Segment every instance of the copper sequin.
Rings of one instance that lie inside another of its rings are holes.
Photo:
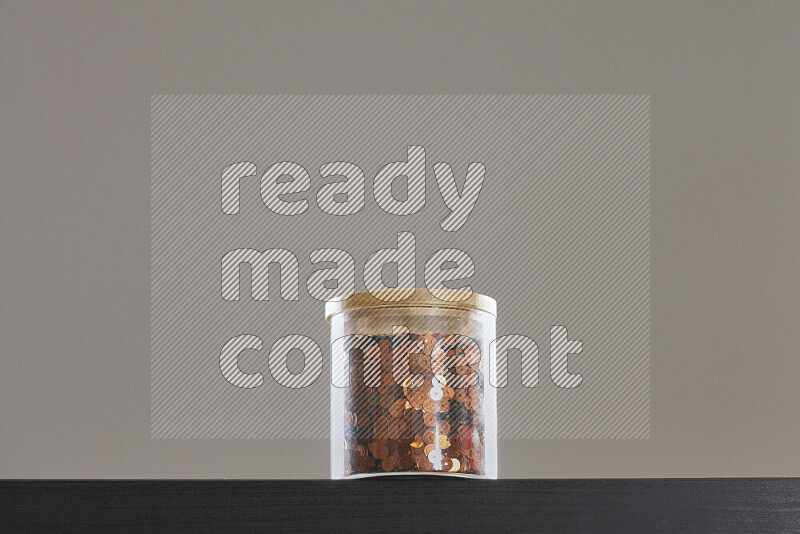
[[[482,398],[482,374],[479,359],[459,347],[437,347],[445,335],[428,332],[423,334],[410,334],[409,368],[412,378],[399,379],[399,385],[392,375],[393,346],[392,336],[376,336],[380,352],[367,359],[361,349],[352,349],[350,355],[352,380],[348,391],[343,422],[345,431],[345,475],[401,471],[444,472],[484,475],[484,466]],[[477,380],[462,388],[448,386],[448,378],[473,373]],[[453,367],[446,369],[440,360],[431,357],[435,350],[438,355],[446,354]],[[374,374],[378,359],[380,363],[380,377]],[[363,379],[371,373],[371,388]],[[425,381],[414,381],[413,377],[422,377]]]

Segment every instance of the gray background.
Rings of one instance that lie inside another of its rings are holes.
[[[500,447],[502,477],[800,475],[800,427],[797,423],[799,285],[798,206],[800,202],[798,114],[798,2],[718,2],[378,3],[213,3],[3,2],[0,20],[0,156],[2,179],[0,186],[0,477],[324,477],[327,472],[327,441],[211,440],[150,440],[149,275],[149,110],[151,94],[380,93],[650,94],[652,115],[652,329],[651,438],[647,440],[502,440]]]

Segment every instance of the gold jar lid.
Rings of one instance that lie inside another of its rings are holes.
[[[326,322],[330,322],[332,316],[339,313],[372,308],[387,308],[410,307],[461,309],[482,311],[497,317],[497,304],[493,298],[476,293],[449,289],[435,290],[441,297],[434,296],[427,288],[415,288],[411,296],[402,300],[390,300],[394,295],[396,299],[413,290],[407,289],[397,289],[383,290],[377,293],[387,300],[382,300],[367,292],[362,292],[346,295],[326,302],[325,309]]]

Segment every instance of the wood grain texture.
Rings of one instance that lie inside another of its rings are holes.
[[[656,479],[476,481],[417,477],[344,481],[0,481],[1,530],[5,532],[56,531],[173,531],[212,532],[290,531],[295,532],[347,531],[385,529],[424,532],[484,531],[597,532],[800,532],[800,479]]]

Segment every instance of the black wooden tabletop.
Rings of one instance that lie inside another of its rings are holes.
[[[96,531],[131,532],[156,531],[219,532],[281,531],[304,532],[346,531],[388,529],[419,532],[490,531],[533,532],[800,532],[800,479],[657,479],[472,481],[456,479],[394,478],[340,481],[0,481],[0,524],[3,532],[58,531]]]

